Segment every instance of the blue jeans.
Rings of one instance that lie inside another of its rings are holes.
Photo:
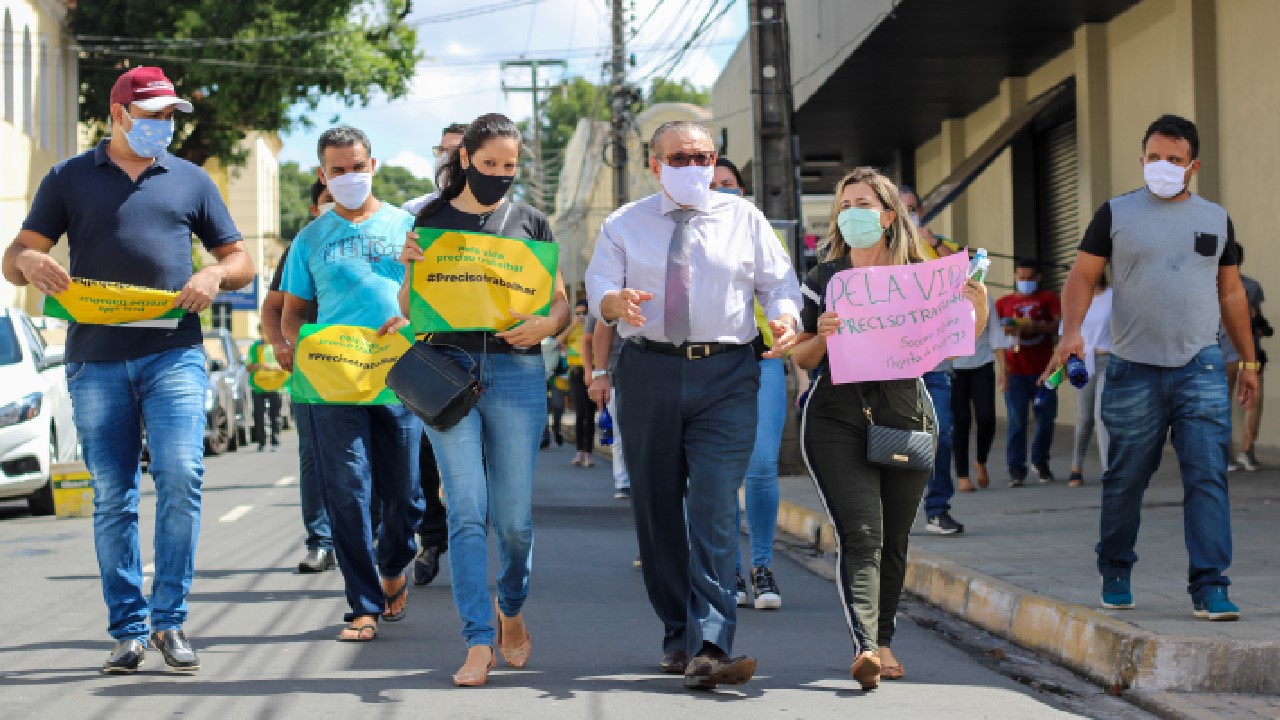
[[[419,449],[423,425],[417,417],[401,405],[315,405],[311,408],[314,432],[313,452],[319,466],[336,554],[344,580],[346,596],[351,611],[343,617],[348,622],[362,615],[380,615],[385,609],[387,601],[378,578],[399,578],[417,553],[414,535],[422,516],[424,504],[419,479]],[[375,493],[383,508],[375,559],[370,502]]]
[[[463,624],[462,633],[468,646],[495,644],[493,608],[489,595],[487,542],[488,526],[493,525],[498,547],[497,597],[502,613],[509,617],[519,614],[527,598],[533,547],[532,488],[540,438],[546,421],[545,369],[540,355],[501,353],[476,354],[483,392],[477,406],[455,426],[444,432],[426,429],[438,463],[446,501],[452,594]],[[472,363],[467,355],[458,351],[446,351],[467,367]]]
[[[760,387],[757,397],[758,415],[754,445],[745,476],[744,489],[749,541],[753,567],[771,567],[779,504],[778,465],[779,450],[787,413],[786,381],[783,360],[779,358],[759,360]],[[738,575],[742,575],[741,554],[739,549],[737,564]],[[741,508],[736,525],[741,527]]]
[[[951,473],[952,443],[954,423],[951,399],[952,378],[949,372],[929,372],[924,375],[923,379],[933,404],[938,426],[938,436],[934,467],[930,474],[924,499],[925,517],[934,517],[950,510],[950,501],[955,491]]]
[[[1184,535],[1189,558],[1188,591],[1197,601],[1207,590],[1231,584],[1225,573],[1233,556],[1226,470],[1230,429],[1230,401],[1222,351],[1216,344],[1202,350],[1184,367],[1166,368],[1131,362],[1113,354],[1106,369],[1101,414],[1110,437],[1107,469],[1102,478],[1101,539],[1096,548],[1099,572],[1105,577],[1129,577],[1137,556],[1135,552],[1143,495],[1159,463],[1166,437],[1172,432],[1172,443],[1178,456],[1184,490]]]
[[[333,550],[333,542],[329,519],[325,504],[323,482],[319,475],[319,467],[315,460],[314,445],[314,432],[311,405],[295,401],[292,405],[299,444],[299,489],[302,519],[307,534],[306,543],[307,550]]]
[[[208,381],[205,352],[199,346],[174,349],[123,362],[67,363],[66,370],[75,422],[94,489],[94,540],[108,616],[108,633],[118,641],[146,638],[149,618],[153,632],[181,628],[188,615],[186,599],[191,586],[200,523],[203,443],[206,420],[204,404]],[[155,571],[150,602],[144,596],[138,521],[141,474],[141,426],[145,421],[150,458],[149,470],[156,486],[156,519],[154,539]]]
[[[1031,449],[1031,461],[1036,464],[1049,461],[1058,402],[1056,391],[1050,393],[1048,401],[1041,407],[1034,407],[1034,399],[1038,389],[1038,375],[1026,374],[1008,374],[1008,388],[1005,395],[1008,422],[1006,455],[1008,468],[1012,476],[1025,478],[1027,471],[1027,431],[1029,409],[1033,410],[1036,426]]]

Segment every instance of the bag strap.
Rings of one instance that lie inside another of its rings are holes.
[[[432,343],[432,339],[435,333],[428,333],[423,336],[422,341],[434,347],[451,348],[456,350],[467,356],[471,363],[471,373],[478,369],[478,364],[472,355],[464,349],[455,345],[442,343]],[[487,352],[487,341],[486,343],[486,354]]]
[[[875,425],[872,412],[864,397],[861,382],[856,382],[854,385],[859,397],[859,401],[862,406],[863,412],[867,420],[869,425]]]

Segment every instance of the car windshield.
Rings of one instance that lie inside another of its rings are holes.
[[[11,365],[20,362],[22,358],[22,353],[11,320],[8,316],[0,316],[0,365]]]
[[[204,337],[204,348],[208,356],[211,361],[220,361],[225,368],[229,365],[225,346],[221,337]]]

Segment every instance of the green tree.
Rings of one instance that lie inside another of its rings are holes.
[[[191,99],[195,112],[180,117],[172,152],[199,165],[214,157],[231,166],[244,161],[237,145],[246,130],[275,131],[313,124],[306,115],[291,119],[288,109],[302,101],[313,111],[323,97],[341,97],[347,106],[366,105],[375,97],[399,98],[407,93],[416,63],[422,58],[414,28],[402,22],[411,9],[412,0],[274,0],[270,2],[230,2],[226,0],[101,0],[77,3],[69,22],[80,46],[81,118],[105,130],[110,115],[108,94],[117,77],[130,66],[155,65],[163,67],[181,95]]]
[[[303,169],[295,162],[281,163],[279,170],[279,178],[280,236],[283,241],[291,241],[304,226],[311,220],[310,211],[310,187],[317,178],[314,168]]]
[[[672,81],[661,78],[653,78],[651,85],[645,101],[646,106],[666,102],[682,102],[702,106],[709,105],[710,101],[709,92],[705,89],[700,89],[687,79]]]
[[[399,166],[385,165],[379,165],[373,179],[373,195],[378,199],[398,207],[408,200],[424,195],[434,190],[434,185],[429,179],[419,178],[407,169]]]

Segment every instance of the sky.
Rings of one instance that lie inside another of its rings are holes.
[[[503,93],[501,86],[504,76],[509,85],[529,85],[529,70],[509,68],[505,76],[500,69],[500,60],[562,58],[569,62],[566,72],[551,68],[539,81],[549,84],[577,74],[599,83],[610,50],[609,0],[418,0],[407,22],[418,22],[418,41],[425,58],[418,66],[408,95],[396,100],[376,99],[367,107],[347,108],[336,100],[325,99],[317,112],[308,113],[316,127],[284,135],[280,162],[297,162],[304,168],[315,166],[315,141],[336,114],[340,122],[353,125],[368,133],[375,157],[382,164],[399,165],[422,177],[431,175],[431,147],[438,143],[442,129],[452,122],[467,122],[487,112],[501,112],[518,121],[532,116],[531,93]],[[706,12],[730,8],[666,77],[688,80],[709,90],[747,29],[747,0],[633,0],[635,21],[628,28],[641,27],[634,39],[628,30],[628,52],[636,53],[636,68],[628,68],[629,81],[642,78],[680,47]],[[436,21],[430,19],[462,10],[482,11],[494,5],[497,9],[463,19]],[[297,107],[294,114],[306,111],[306,106]]]

